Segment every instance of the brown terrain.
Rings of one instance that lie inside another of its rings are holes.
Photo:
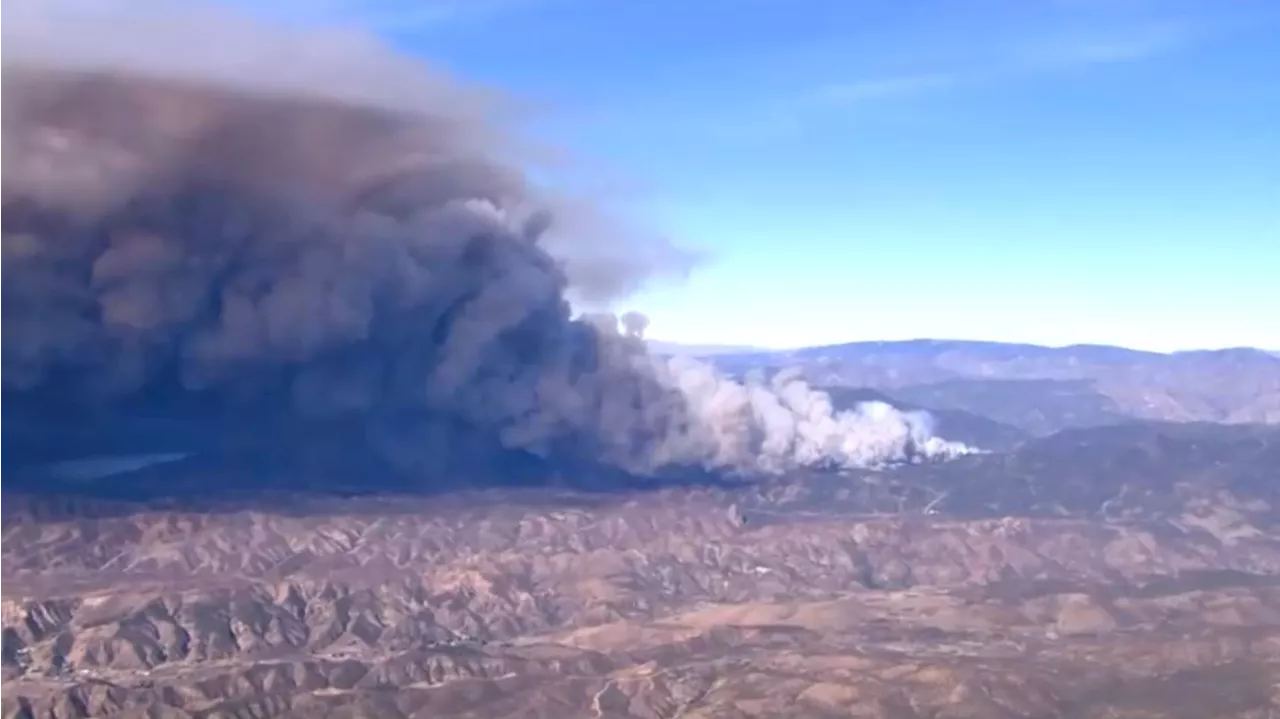
[[[898,400],[937,409],[963,410],[1017,427],[1036,435],[1046,435],[1065,428],[1107,425],[1127,419],[1237,423],[1280,423],[1280,355],[1250,348],[1164,354],[1107,346],[1085,345],[1059,348],[989,342],[920,340],[897,342],[865,342],[780,352],[721,354],[708,358],[730,371],[762,367],[800,367],[815,384],[833,387],[876,388]]]
[[[613,494],[538,489],[477,491],[444,496],[266,497],[147,504],[22,494],[9,496],[4,515],[4,717],[621,717],[1147,718],[1271,717],[1280,707],[1280,535],[1273,520],[1276,434],[1249,435],[1253,455],[1210,431],[1199,437],[1154,431],[1171,464],[1130,465],[1125,487],[1137,487],[1143,471],[1169,480],[1126,491],[1103,513],[1089,502],[998,506],[1003,515],[937,503],[930,472],[800,477],[736,488],[687,487]],[[1033,459],[1049,450],[1036,447],[997,463],[1035,473]],[[992,485],[1016,481],[994,473],[968,489],[1015,497]],[[1232,449],[1234,460],[1212,454],[1212,447]]]

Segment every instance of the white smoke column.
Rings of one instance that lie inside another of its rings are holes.
[[[659,362],[659,374],[683,395],[697,428],[692,446],[670,448],[666,454],[688,458],[689,449],[702,454],[701,462],[709,467],[778,473],[797,468],[873,468],[905,462],[947,460],[980,450],[933,435],[933,418],[925,412],[903,412],[883,402],[864,402],[850,410],[835,412],[829,394],[813,388],[794,370],[779,372],[768,383],[756,374],[740,383],[718,372],[709,364],[686,357],[675,357]]]

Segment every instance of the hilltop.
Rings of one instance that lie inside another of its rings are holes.
[[[1134,419],[1236,423],[1280,423],[1280,357],[1264,350],[1248,348],[1161,353],[1098,345],[1080,345],[1056,348],[1024,344],[944,340],[917,340],[897,342],[863,342],[780,351],[719,354],[706,358],[725,371],[742,374],[754,369],[773,370],[798,367],[815,386],[877,389],[894,400],[935,410],[962,410],[1042,436],[1064,428],[1098,426]]]

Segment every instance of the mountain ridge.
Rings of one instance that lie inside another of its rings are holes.
[[[1277,355],[1280,351],[1246,345],[1216,348],[1196,348],[1166,351],[1141,349],[1120,345],[1085,342],[1056,345],[1022,342],[1012,342],[955,338],[921,337],[912,339],[890,340],[863,340],[827,343],[780,348],[761,347],[732,343],[694,344],[654,339],[647,340],[650,346],[664,352],[678,350],[694,355],[703,349],[709,349],[718,354],[736,351],[740,354],[779,355],[819,352],[832,349],[921,348],[973,349],[1004,348],[1028,351],[1063,352],[1093,350],[1137,356],[1163,357],[1182,355],[1234,353]]]
[[[903,402],[934,410],[949,409],[969,412],[1043,436],[1064,428],[1108,424],[1133,419],[1243,423],[1280,423],[1280,356],[1257,348],[1229,348],[1162,353],[1103,345],[1081,344],[1061,347],[981,341],[924,339],[907,341],[859,342],[777,351],[717,355],[703,358],[723,371],[740,376],[755,371],[798,370],[814,386],[875,389]]]

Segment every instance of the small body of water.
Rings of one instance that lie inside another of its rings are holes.
[[[62,480],[81,482],[88,482],[123,473],[136,471],[154,465],[175,462],[189,457],[190,453],[159,453],[151,454],[100,456],[60,462],[46,466],[45,470],[50,474]]]

